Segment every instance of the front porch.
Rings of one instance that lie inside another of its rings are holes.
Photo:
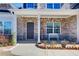
[[[77,22],[76,15],[64,17],[57,17],[57,14],[54,18],[53,15],[49,15],[51,16],[39,16],[41,17],[35,16],[19,16],[17,19],[17,42],[20,43],[42,43],[40,42],[45,43],[61,43],[62,41],[66,41],[68,43],[77,43]],[[49,35],[51,34],[52,34],[50,38]]]
[[[41,39],[40,37],[41,42],[54,43],[62,43],[62,41],[66,41],[68,43],[77,43],[77,20],[75,15],[71,16],[63,18],[62,17],[60,18],[46,17],[42,17],[41,20],[41,24],[40,27],[41,25],[40,34]]]

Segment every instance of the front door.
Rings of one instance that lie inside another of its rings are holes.
[[[27,40],[35,39],[34,38],[34,23],[32,22],[28,22],[27,25]]]

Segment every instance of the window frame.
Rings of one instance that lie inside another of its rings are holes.
[[[50,29],[55,30],[53,29],[54,23],[52,22],[47,22],[46,24],[46,31],[48,35],[48,31],[47,30]],[[52,25],[52,28],[48,28],[48,23],[52,23],[53,27]],[[53,31],[52,32],[53,34]]]
[[[1,35],[12,35],[12,22],[8,20],[4,20],[6,21],[1,21],[0,22],[2,22],[3,26],[2,27],[2,34],[0,34]],[[7,22],[11,22],[11,29],[10,27],[11,31],[11,34],[5,34],[4,31],[5,27],[4,29],[4,23]]]
[[[55,4],[58,4],[56,3],[51,3],[49,4],[52,4],[52,8],[48,8],[47,6],[49,3],[47,3],[46,2],[46,8],[49,9],[61,9],[61,4],[62,3],[58,3],[59,4],[60,8],[55,8]]]
[[[38,4],[36,3],[26,3],[26,9],[37,9],[38,8]],[[34,4],[30,7],[27,6],[29,6],[31,5],[29,4]],[[35,8],[35,6],[36,6],[36,7]]]
[[[54,9],[54,3],[47,3],[46,6],[47,4],[46,8],[49,9]],[[48,8],[48,4],[53,4],[51,5],[52,7],[53,8]]]
[[[11,22],[10,27],[11,25],[10,31],[11,29],[11,34],[5,34],[4,32],[4,35],[11,35],[12,33],[12,22],[7,20],[3,22],[5,25],[5,22]],[[3,24],[4,29],[2,30],[5,31],[5,28]]]
[[[60,9],[61,7],[61,3],[54,3],[53,9],[55,9]],[[56,7],[56,8],[55,7],[56,4],[59,4],[59,8]]]
[[[52,33],[55,34],[61,34],[61,22],[52,22],[53,23],[53,27],[52,30],[53,28]],[[60,33],[54,33],[55,31],[53,30],[57,28],[54,28],[55,23],[60,23],[60,27],[59,30],[60,28]],[[46,33],[49,34],[47,31],[48,27],[47,29],[47,23],[51,23],[51,22],[47,22],[46,25]]]
[[[53,28],[56,29],[60,29],[60,33],[58,34],[61,34],[61,22],[55,22],[54,23],[55,26],[55,23],[60,23],[60,28]],[[55,31],[54,30],[54,32],[55,32]]]

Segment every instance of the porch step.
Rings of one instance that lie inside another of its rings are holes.
[[[36,43],[36,41],[34,40],[26,40],[22,41],[24,40],[20,40],[16,42],[19,43]]]

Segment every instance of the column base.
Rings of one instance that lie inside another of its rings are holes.
[[[36,42],[39,44],[41,44],[41,42]]]

